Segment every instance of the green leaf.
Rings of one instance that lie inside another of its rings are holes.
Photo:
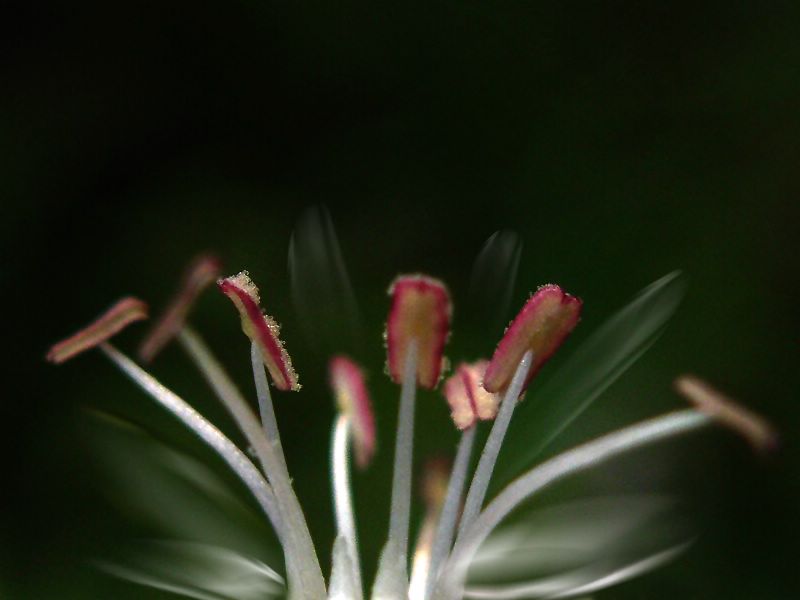
[[[541,386],[528,393],[528,397],[518,409],[508,434],[503,451],[506,460],[495,482],[505,481],[531,465],[543,450],[647,350],[657,339],[681,302],[686,290],[686,279],[680,271],[674,271],[645,287],[632,300],[597,329],[572,355],[554,375]]]

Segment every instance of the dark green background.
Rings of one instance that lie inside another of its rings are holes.
[[[599,594],[599,598],[796,598],[798,525],[797,247],[800,140],[800,18],[795,3],[455,2],[395,3],[278,3],[274,2],[20,4],[0,22],[0,173],[6,373],[3,397],[3,508],[0,514],[0,598],[167,598],[100,575],[85,563],[139,532],[107,499],[87,441],[85,407],[122,414],[191,452],[200,452],[194,442],[95,354],[56,370],[41,359],[49,343],[76,329],[122,294],[133,293],[162,307],[186,261],[199,249],[218,250],[230,271],[249,268],[278,320],[306,387],[301,394],[276,400],[291,468],[326,566],[332,531],[325,458],[333,408],[323,380],[324,360],[300,336],[289,298],[286,252],[293,225],[306,206],[323,202],[330,209],[363,311],[368,351],[362,358],[371,373],[382,436],[380,457],[372,473],[357,480],[365,551],[372,566],[386,527],[395,390],[381,374],[385,286],[398,271],[425,270],[452,285],[457,315],[449,354],[456,359],[479,343],[490,354],[497,334],[459,324],[472,263],[484,240],[501,227],[516,230],[525,241],[514,306],[538,284],[554,280],[585,299],[584,320],[561,354],[565,355],[644,285],[676,267],[686,270],[691,284],[683,307],[660,342],[563,437],[565,444],[680,404],[670,391],[672,377],[688,369],[709,379],[773,421],[783,435],[783,451],[768,461],[755,460],[740,441],[721,435],[700,455],[683,456],[699,481],[701,539],[681,561],[641,580]],[[194,320],[247,391],[247,344],[225,299],[213,293],[203,297]],[[155,369],[233,435],[233,429],[179,352],[170,348]],[[423,395],[419,410],[418,456],[451,450],[455,440],[442,402]],[[133,349],[138,334],[130,332],[119,343]]]

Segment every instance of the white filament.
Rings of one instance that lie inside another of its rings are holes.
[[[184,326],[178,338],[221,401],[231,413],[247,439],[252,444],[272,488],[279,516],[273,523],[284,548],[289,582],[290,598],[304,598],[319,600],[325,597],[325,585],[312,540],[301,507],[292,487],[286,466],[266,436],[256,417],[230,378],[197,333]],[[127,359],[134,368],[141,370],[136,364]]]
[[[388,539],[382,552],[373,589],[373,600],[407,600],[407,591],[408,581],[407,570],[408,540],[411,496],[414,418],[416,387],[417,341],[412,339],[407,348],[402,383],[396,438]]]
[[[363,593],[362,588],[362,582],[358,557],[357,537],[351,491],[349,465],[349,451],[350,419],[344,415],[340,415],[336,420],[332,442],[332,476],[334,496],[334,506],[338,532],[338,536],[342,538],[349,560],[349,572],[341,574],[352,579],[352,586],[356,594],[355,599],[360,599]]]
[[[461,538],[464,533],[472,524],[480,512],[496,461],[515,408],[533,361],[533,354],[530,350],[525,353],[516,370],[509,386],[505,394],[498,413],[486,442],[468,492],[461,520],[457,539]]]
[[[449,552],[452,546],[456,523],[458,516],[465,482],[475,438],[476,427],[475,425],[462,433],[454,461],[442,510],[431,551],[430,562],[424,589],[423,599],[427,599],[432,593],[438,574],[439,568]]]
[[[253,464],[226,436],[182,399],[159,382],[109,343],[99,345],[104,354],[134,382],[159,403],[170,411],[206,443],[219,454],[244,483],[255,497],[277,531],[280,535],[281,522],[276,502],[271,487]]]
[[[281,441],[270,390],[262,355],[258,346],[255,342],[251,342],[251,360],[252,368],[258,401],[261,422],[268,439],[273,445],[280,460],[286,469],[286,463]]]
[[[331,578],[330,579],[328,600],[353,600],[362,598],[363,593],[360,587],[357,587],[353,574],[354,565],[353,558],[348,547],[347,541],[340,534],[334,542],[332,562]]]

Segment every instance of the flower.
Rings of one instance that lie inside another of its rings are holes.
[[[425,274],[399,276],[390,287],[391,302],[386,329],[388,375],[400,388],[389,529],[371,590],[375,600],[457,600],[461,598],[566,597],[590,593],[608,584],[643,572],[676,556],[689,544],[685,539],[630,561],[627,554],[583,557],[584,563],[556,575],[526,581],[527,571],[517,572],[513,582],[482,584],[472,577],[482,571],[500,571],[498,562],[485,547],[518,561],[531,555],[501,527],[507,515],[556,482],[648,444],[696,430],[716,420],[740,432],[758,449],[773,447],[775,436],[767,423],[694,378],[683,376],[675,385],[698,406],[630,425],[537,464],[526,464],[512,482],[486,501],[495,465],[521,394],[577,324],[583,302],[555,285],[542,286],[529,299],[497,345],[491,361],[461,362],[442,388],[461,438],[448,475],[441,460],[430,464],[425,489],[426,517],[413,554],[413,570],[407,575],[416,388],[436,389],[446,364],[443,353],[452,321],[451,297],[444,283]],[[215,545],[173,541],[149,548],[165,561],[196,566],[195,577],[186,579],[164,567],[157,573],[106,564],[106,570],[141,583],[199,597],[234,596],[245,599],[286,592],[292,600],[363,599],[365,587],[359,553],[349,465],[351,444],[359,467],[367,469],[376,450],[375,422],[363,368],[350,356],[336,355],[329,362],[329,378],[338,411],[333,428],[331,459],[337,532],[330,576],[326,581],[286,464],[268,382],[281,391],[300,391],[298,378],[274,320],[262,313],[259,292],[246,271],[218,281],[218,286],[239,311],[242,329],[251,341],[251,361],[257,398],[258,416],[197,331],[186,322],[192,303],[217,275],[219,261],[205,257],[196,261],[176,297],[143,346],[144,360],[151,360],[169,339],[176,338],[232,416],[252,449],[253,459],[197,411],[109,342],[110,338],[148,314],[144,301],[125,297],[88,327],[52,347],[46,359],[59,364],[91,348],[99,348],[123,373],[219,454],[252,494],[275,531],[284,555],[286,582],[263,562]],[[565,366],[590,361],[596,366],[585,374],[572,372],[569,381],[580,389],[596,390],[607,384],[644,348],[674,310],[677,275],[669,275],[650,287],[594,334]],[[492,424],[475,470],[469,473],[477,428],[487,421]],[[609,340],[632,327],[641,335],[626,340],[626,351],[608,355]],[[198,584],[211,571],[200,564],[224,568],[227,578]],[[564,402],[568,409],[556,425],[561,427],[583,409]],[[613,510],[608,514],[629,524],[638,512]]]

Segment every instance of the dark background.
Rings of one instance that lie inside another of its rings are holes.
[[[599,598],[797,598],[796,550],[798,537],[797,247],[800,140],[800,18],[795,3],[478,2],[374,3],[278,3],[254,1],[198,3],[24,3],[0,19],[0,170],[6,373],[2,405],[3,508],[0,514],[0,598],[167,598],[99,574],[86,562],[138,533],[138,526],[115,509],[97,475],[85,420],[87,407],[122,415],[201,456],[196,445],[95,354],[56,370],[41,359],[49,344],[78,328],[122,294],[133,293],[163,307],[185,262],[200,249],[216,249],[231,272],[248,267],[278,319],[305,384],[302,394],[277,399],[291,469],[326,566],[332,530],[325,457],[333,408],[323,381],[324,361],[300,336],[289,298],[286,253],[293,226],[306,206],[324,203],[332,215],[363,312],[369,368],[381,424],[381,455],[373,471],[356,482],[370,508],[359,517],[370,570],[386,525],[395,390],[381,374],[385,286],[398,271],[425,270],[450,282],[457,308],[452,358],[477,339],[490,353],[497,338],[474,329],[459,334],[459,312],[475,257],[489,234],[504,227],[517,231],[525,241],[514,307],[538,284],[554,280],[585,299],[584,319],[564,355],[645,284],[678,267],[691,279],[686,301],[661,341],[564,436],[573,441],[681,404],[669,390],[673,376],[688,369],[706,377],[773,421],[783,435],[782,451],[766,461],[754,459],[740,441],[721,435],[703,456],[685,455],[687,468],[702,463],[701,539],[681,561],[648,577],[599,594]],[[225,299],[208,293],[193,318],[240,382],[247,382],[247,344]],[[232,428],[178,351],[169,349],[156,369],[233,435]],[[452,450],[454,441],[443,404],[421,398],[417,456]],[[129,333],[119,343],[133,349],[139,333]]]

